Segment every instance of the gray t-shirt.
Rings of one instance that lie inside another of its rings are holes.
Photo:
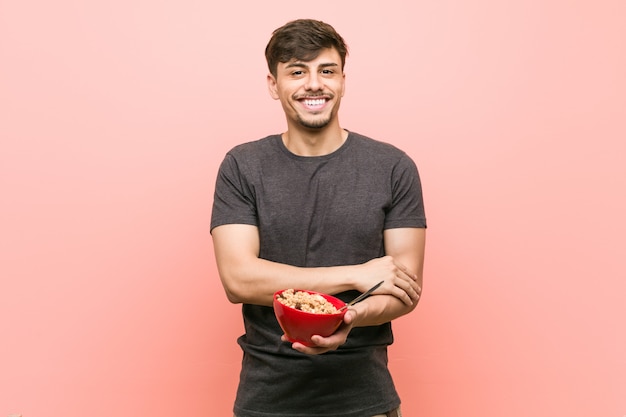
[[[219,170],[215,191],[211,228],[226,224],[250,224],[258,227],[260,239],[260,258],[301,267],[312,267],[359,264],[384,255],[383,233],[385,229],[405,227],[426,228],[426,223],[420,180],[415,164],[404,152],[390,145],[350,132],[346,142],[332,154],[316,157],[304,157],[293,154],[284,145],[279,134],[240,145],[228,152]],[[387,367],[387,346],[393,342],[391,323],[352,329],[346,344],[336,351],[317,356],[302,355],[280,340],[282,332],[270,307],[244,304],[242,308],[245,333],[237,340],[244,353],[234,412],[239,417],[314,417],[325,416],[358,417],[375,415],[397,407],[400,401]],[[358,295],[354,290],[336,295],[346,301]]]

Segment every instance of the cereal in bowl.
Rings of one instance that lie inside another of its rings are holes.
[[[287,306],[306,312],[317,314],[336,314],[340,312],[335,306],[319,294],[311,294],[305,291],[301,291],[292,289],[287,289],[280,293],[276,297],[278,301]]]

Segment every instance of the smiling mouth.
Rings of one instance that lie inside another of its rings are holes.
[[[329,99],[326,97],[317,97],[313,98],[309,97],[307,98],[303,98],[299,100],[307,109],[314,110],[319,110],[323,108],[325,106]]]

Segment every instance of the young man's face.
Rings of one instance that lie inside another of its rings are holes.
[[[341,67],[341,57],[334,47],[322,50],[316,58],[310,61],[299,61],[294,59],[285,63],[279,63],[277,67],[277,76],[268,75],[268,85],[271,96],[275,99],[280,100],[288,120],[291,125],[295,124],[309,129],[320,129],[325,127],[335,120],[345,88],[345,76]]]

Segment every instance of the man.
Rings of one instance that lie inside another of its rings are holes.
[[[266,48],[269,71],[267,81],[270,95],[281,103],[286,117],[287,129],[284,133],[236,146],[225,156],[217,178],[211,225],[211,230],[219,274],[227,296],[232,303],[242,303],[245,334],[237,340],[244,353],[234,412],[237,417],[302,417],[339,416],[344,417],[399,416],[400,401],[387,366],[387,346],[393,342],[390,321],[412,311],[420,299],[426,226],[420,181],[415,164],[405,153],[392,146],[343,129],[339,122],[338,113],[345,86],[344,67],[348,48],[341,36],[329,25],[319,21],[302,19],[290,22],[275,31]],[[330,337],[314,336],[315,347],[286,342],[271,307],[274,292],[285,288],[306,289],[332,294],[347,301],[381,281],[385,282],[368,298],[349,309],[340,328]]]

